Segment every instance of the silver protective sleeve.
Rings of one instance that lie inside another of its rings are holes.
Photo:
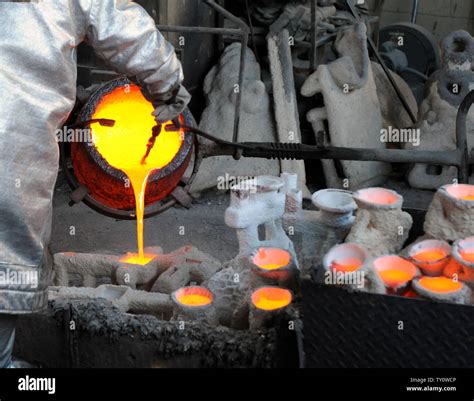
[[[92,5],[88,20],[90,24],[87,31],[87,39],[100,57],[107,61],[119,72],[134,78],[152,98],[173,90],[183,81],[183,75],[181,64],[177,57],[173,46],[163,38],[162,34],[157,30],[153,20],[144,9],[132,2],[124,0],[111,1],[95,0]]]
[[[47,301],[47,287],[50,277],[50,258],[47,250],[51,231],[52,201],[58,166],[58,147],[55,135],[67,119],[75,103],[77,70],[76,61],[77,46],[86,39],[104,59],[117,71],[138,80],[153,95],[164,93],[177,86],[182,80],[182,70],[173,48],[157,30],[151,17],[139,6],[133,2],[118,0],[46,0],[31,2],[16,2],[0,0],[0,266],[0,313],[26,313],[43,309]],[[57,225],[60,235],[70,235],[71,228],[58,221]],[[76,224],[76,235],[89,235],[81,230],[79,220]]]

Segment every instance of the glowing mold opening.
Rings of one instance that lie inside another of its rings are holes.
[[[195,286],[188,287],[184,287],[179,289],[173,293],[173,297],[179,304],[190,308],[207,306],[212,304],[214,297],[212,293],[207,289],[203,287]]]
[[[448,185],[446,188],[447,193],[452,197],[461,200],[466,201],[470,201],[474,202],[474,185],[462,184],[454,184],[452,185]]]
[[[394,206],[400,204],[402,199],[401,196],[393,191],[383,188],[368,188],[360,190],[355,193],[355,197],[360,200],[366,203],[374,205],[383,206]]]
[[[455,248],[456,252],[459,256],[460,261],[464,264],[469,265],[474,264],[474,235],[473,237],[469,237],[463,240],[459,241],[455,244]]]
[[[462,283],[453,280],[453,279],[445,277],[423,277],[418,280],[418,285],[424,289],[431,292],[440,293],[449,293],[459,291],[462,287]]]
[[[410,260],[423,271],[423,273],[430,276],[441,275],[445,266],[448,262],[451,255],[451,247],[447,242],[438,240],[426,240],[415,244],[409,249],[408,254]]]
[[[252,260],[254,264],[262,269],[267,270],[274,270],[279,269],[285,267],[290,263],[291,259],[290,253],[288,251],[276,248],[259,248],[256,253]]]
[[[274,287],[263,287],[253,292],[251,298],[252,304],[258,309],[267,311],[271,311],[281,309],[291,304],[292,300],[292,295],[290,291],[282,288]]]
[[[123,263],[139,265],[145,265],[151,262],[157,255],[153,254],[144,254],[142,258],[140,255],[136,253],[127,253],[126,255],[122,257],[119,261]]]
[[[356,244],[350,243],[346,243],[344,244],[336,245],[326,254],[323,260],[323,263],[326,269],[332,269],[341,272],[354,272],[363,266],[367,257],[366,252],[361,247]]]
[[[418,270],[414,264],[396,255],[391,255],[387,256],[383,256],[376,259],[373,263],[374,268],[379,275],[386,286],[393,289],[401,287],[405,285],[418,275]]]

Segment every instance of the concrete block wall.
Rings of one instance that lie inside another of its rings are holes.
[[[419,0],[419,5],[417,23],[430,31],[435,37],[438,42],[444,38],[449,32],[460,29],[463,29],[474,35],[474,0]],[[412,5],[412,0],[384,0],[383,9],[381,17],[381,27],[399,22],[409,22],[410,20]],[[370,10],[374,10],[376,0],[367,0]]]

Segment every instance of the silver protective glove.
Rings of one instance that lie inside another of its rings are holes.
[[[166,94],[158,96],[160,97],[155,96],[154,104],[156,108],[152,114],[154,115],[156,121],[160,124],[167,122],[176,118],[185,110],[191,99],[190,93],[186,90],[184,86],[179,85],[176,89]]]

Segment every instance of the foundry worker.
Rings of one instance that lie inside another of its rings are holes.
[[[52,200],[58,167],[58,146],[54,132],[65,123],[75,103],[76,95],[76,62],[77,46],[84,40],[94,48],[97,55],[102,58],[116,71],[127,76],[139,85],[156,107],[155,116],[157,120],[163,122],[176,117],[189,102],[190,96],[181,85],[183,78],[182,68],[173,48],[156,29],[153,19],[137,4],[124,0],[0,0],[0,242],[0,367],[9,367],[14,339],[16,315],[42,311],[47,306],[47,288],[50,278],[51,258],[47,251],[51,230]]]

